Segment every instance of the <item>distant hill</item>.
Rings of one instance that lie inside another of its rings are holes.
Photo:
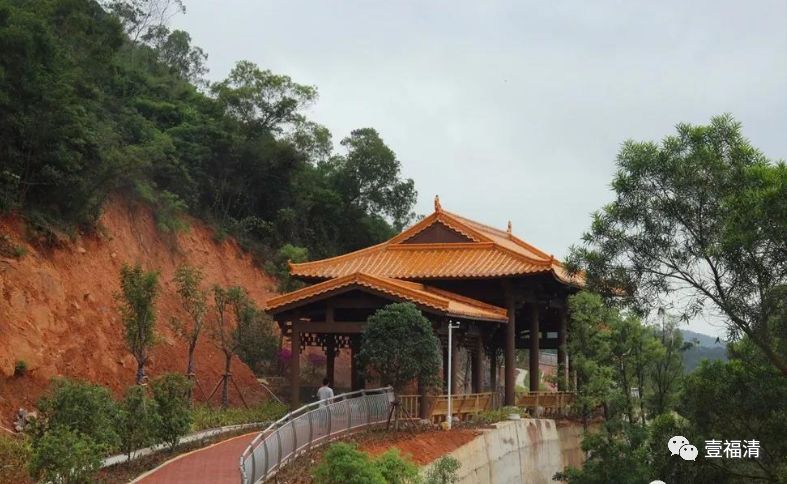
[[[693,343],[696,345],[683,353],[684,372],[688,373],[692,371],[699,365],[702,360],[720,360],[727,361],[726,342],[722,340],[717,341],[716,337],[688,330],[681,330],[684,341]]]

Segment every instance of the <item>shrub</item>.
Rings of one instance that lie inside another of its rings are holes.
[[[0,482],[7,483],[24,483],[29,482],[28,470],[27,467],[30,461],[32,454],[29,439],[24,436],[13,436],[0,434]]]
[[[408,457],[401,456],[398,450],[394,448],[387,451],[374,459],[373,464],[380,472],[385,480],[389,484],[415,484],[420,482],[419,470],[417,465],[411,461]]]
[[[193,418],[192,427],[192,431],[197,431],[206,429],[247,423],[275,421],[283,416],[287,411],[288,407],[280,402],[270,401],[263,404],[249,408],[226,408],[228,409],[215,408],[205,405],[194,406],[192,413]]]
[[[122,450],[131,458],[134,451],[140,448],[157,443],[157,430],[160,424],[156,401],[148,397],[144,387],[135,385],[128,388],[124,398],[120,403],[117,430],[120,437]]]
[[[461,466],[461,464],[456,458],[449,456],[443,456],[434,462],[432,466],[427,473],[425,481],[426,484],[452,484],[456,482],[458,477],[457,474],[458,470]]]
[[[152,391],[157,406],[160,419],[156,435],[159,440],[169,445],[170,450],[174,450],[180,439],[184,435],[190,430],[192,422],[192,416],[190,407],[189,392],[192,383],[183,375],[170,373],[157,378],[152,381]]]
[[[57,427],[48,431],[35,443],[30,465],[31,475],[40,482],[52,482],[62,484],[81,484],[87,482],[94,482],[95,475],[100,468],[103,446],[96,443],[88,436],[66,427]]]
[[[344,443],[335,443],[329,448],[321,462],[314,472],[314,483],[319,484],[386,484],[386,480],[378,468],[371,463],[368,455],[357,450],[356,446]]]
[[[19,377],[24,376],[27,372],[28,367],[26,362],[23,360],[18,360],[15,362],[14,371],[14,376]]]
[[[103,448],[107,451],[117,449],[119,442],[119,437],[115,429],[118,410],[116,404],[107,388],[81,381],[65,379],[55,379],[49,393],[40,400],[38,405],[43,427],[39,426],[39,433],[37,437],[41,437],[41,433],[61,428],[65,428],[81,434],[94,444]],[[38,446],[34,441],[34,447]]]

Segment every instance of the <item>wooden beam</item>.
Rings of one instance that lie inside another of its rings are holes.
[[[364,322],[356,322],[302,321],[295,321],[292,326],[294,331],[295,330],[308,333],[322,333],[345,334],[362,334],[365,324]]]
[[[538,304],[530,304],[530,337],[529,360],[529,389],[532,393],[538,391],[539,387],[539,308]]]

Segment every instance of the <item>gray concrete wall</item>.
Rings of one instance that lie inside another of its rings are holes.
[[[517,421],[507,421],[494,424],[492,428],[483,430],[483,434],[449,454],[459,460],[462,465],[458,473],[458,484],[490,484],[551,483],[553,475],[568,466],[580,467],[586,457],[581,449],[582,426],[569,424],[558,427],[553,419],[522,419]]]

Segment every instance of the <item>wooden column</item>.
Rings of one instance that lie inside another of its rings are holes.
[[[335,357],[336,355],[335,338],[334,334],[326,334],[326,376],[330,381],[331,387],[335,387]],[[334,322],[334,308],[330,301],[328,301],[326,307],[326,323],[333,324]]]
[[[568,391],[568,377],[567,346],[567,312],[565,306],[558,307],[559,324],[558,339],[558,349],[557,353],[558,365],[558,378],[557,382],[559,391]]]
[[[507,299],[508,321],[506,329],[505,354],[505,397],[504,401],[506,406],[511,406],[515,405],[515,360],[516,314],[515,297],[511,291],[507,291]]]
[[[357,356],[360,349],[360,343],[357,336],[353,335],[350,340],[351,358],[351,391],[355,391],[361,388],[361,379],[358,366],[357,360]]]
[[[292,408],[294,409],[299,407],[300,395],[300,342],[300,332],[293,328],[291,335],[291,351],[290,374],[290,386],[291,394],[290,403]]]
[[[421,378],[419,378],[418,381],[419,407],[419,413],[418,417],[421,419],[429,419],[430,415],[428,398],[426,386],[423,382]]]
[[[330,386],[335,388],[335,358],[336,354],[335,343],[335,338],[333,334],[328,334],[326,337],[326,376],[330,381]]]
[[[497,359],[497,347],[491,342],[490,359],[490,392],[497,392],[497,378],[498,374]]]
[[[472,357],[471,367],[472,381],[472,393],[482,393],[482,366],[483,356],[484,352],[480,334],[475,340],[474,351]]]
[[[539,309],[538,304],[534,303],[530,305],[530,323],[529,327],[530,331],[529,360],[529,390],[532,392],[538,391],[539,387],[539,345],[540,339],[539,316]]]

